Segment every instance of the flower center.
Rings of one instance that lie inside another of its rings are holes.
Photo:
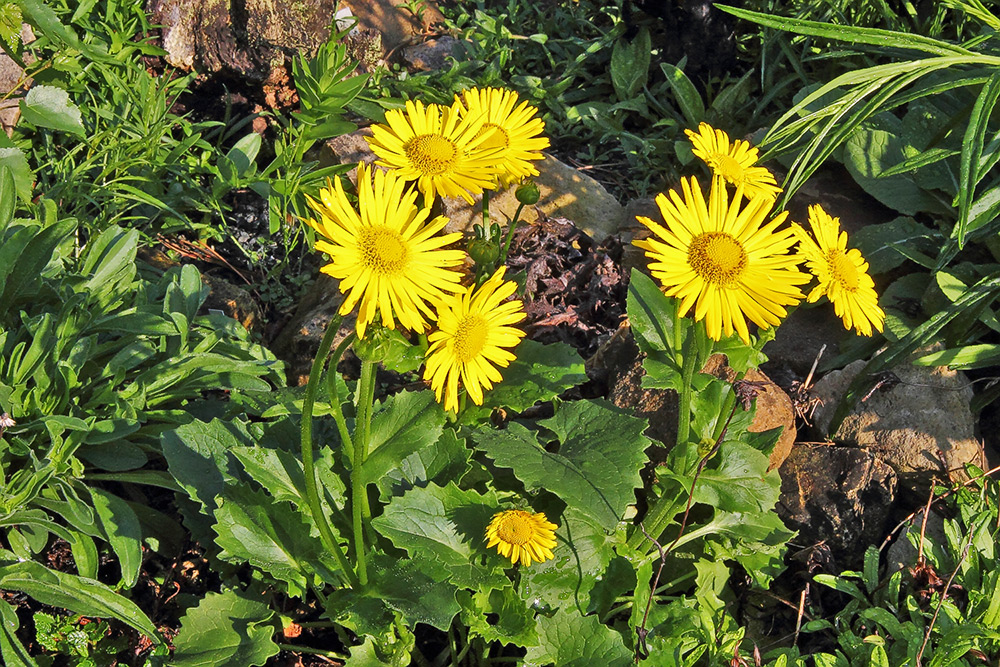
[[[416,169],[428,175],[437,175],[445,172],[452,168],[458,153],[458,149],[452,141],[438,134],[424,134],[412,138],[404,144],[403,148],[406,156]]]
[[[839,249],[832,249],[827,254],[827,260],[833,279],[846,291],[853,292],[857,290],[859,286],[859,277],[857,269],[843,251]]]
[[[695,272],[706,281],[724,287],[730,286],[738,281],[748,264],[748,257],[742,245],[728,233],[720,232],[708,232],[697,235],[692,241],[688,250],[688,263]]]
[[[710,162],[717,173],[731,183],[737,184],[743,180],[744,174],[744,168],[740,163],[728,154],[720,153],[715,153],[710,156]]]
[[[486,342],[488,331],[488,324],[485,318],[477,314],[469,314],[462,318],[458,325],[454,340],[454,352],[458,361],[464,363],[470,361],[480,354]]]
[[[492,123],[485,123],[475,137],[478,138],[486,134],[490,135],[479,147],[483,149],[508,148],[510,143],[508,134],[503,128],[496,124]]]
[[[522,545],[527,543],[533,538],[534,532],[533,526],[528,513],[518,510],[512,510],[505,513],[501,519],[497,531],[497,536],[504,542],[515,545]]]
[[[383,226],[364,227],[360,232],[358,239],[358,248],[364,265],[379,274],[396,274],[405,269],[408,263],[408,249],[399,233]]]

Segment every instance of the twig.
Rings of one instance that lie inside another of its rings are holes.
[[[641,660],[646,659],[649,655],[649,651],[646,642],[646,638],[648,631],[645,626],[650,612],[655,590],[657,589],[660,577],[663,569],[665,565],[667,553],[657,540],[649,535],[641,521],[639,526],[645,537],[653,543],[659,553],[660,559],[660,564],[652,584],[640,627],[636,630],[637,640],[634,656],[634,661],[637,665]]]
[[[804,608],[809,589],[809,583],[807,582],[801,593],[797,614],[795,631],[793,641],[793,647],[797,647],[797,642],[799,637],[803,616],[804,618]]]

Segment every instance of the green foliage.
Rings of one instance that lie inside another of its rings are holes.
[[[77,667],[109,667],[116,663],[115,656],[126,647],[126,637],[111,638],[109,625],[103,621],[88,622],[80,616],[58,617],[38,611],[34,616],[36,640],[41,647],[50,652],[64,655],[68,660],[67,664]]]
[[[837,650],[813,654],[814,663],[849,666],[920,664],[921,657],[931,665],[974,665],[1000,657],[1000,575],[997,568],[997,483],[971,467],[969,471],[977,479],[971,486],[954,488],[948,498],[943,541],[936,541],[922,531],[918,520],[900,539],[907,539],[923,556],[905,568],[880,570],[878,549],[873,546],[866,553],[862,572],[846,571],[837,576],[817,574],[815,582],[844,594],[849,602],[831,619],[817,619],[802,626],[808,643],[811,635],[834,637]],[[768,665],[805,664],[796,649],[782,649],[770,654]],[[942,583],[933,586],[936,577]]]
[[[205,667],[225,664],[255,666],[263,665],[268,659],[280,652],[272,637],[275,631],[275,613],[264,603],[234,591],[225,591],[207,595],[181,619],[181,629],[174,641],[174,654],[170,664],[174,667]]]

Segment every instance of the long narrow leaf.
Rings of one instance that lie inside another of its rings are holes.
[[[970,55],[974,53],[956,45],[923,36],[886,30],[833,24],[787,17],[780,17],[720,4],[714,6],[736,16],[764,26],[792,32],[798,34],[824,38],[856,44],[866,44],[883,48],[895,48],[918,51],[940,55]]]
[[[969,218],[970,208],[976,187],[981,179],[979,167],[983,153],[986,132],[992,112],[1000,95],[1000,72],[996,72],[983,87],[974,105],[963,141],[960,172],[959,197],[959,220],[952,234],[957,237],[958,247],[963,248]]]

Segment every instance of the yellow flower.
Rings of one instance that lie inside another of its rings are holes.
[[[456,95],[454,107],[461,116],[483,116],[485,121],[480,132],[491,135],[482,146],[486,148],[500,148],[503,152],[495,159],[500,171],[499,176],[501,183],[505,186],[526,177],[539,175],[538,171],[531,163],[544,157],[539,152],[549,146],[549,139],[539,136],[544,130],[544,122],[535,116],[537,109],[525,102],[518,105],[518,95],[515,91],[493,88],[464,90],[461,96]]]
[[[834,306],[836,315],[841,317],[846,329],[854,328],[862,335],[871,336],[874,328],[881,332],[886,314],[878,305],[878,296],[874,288],[874,282],[867,272],[869,266],[858,249],[847,249],[847,233],[840,230],[839,218],[832,217],[824,211],[820,205],[809,206],[809,223],[816,240],[798,225],[793,225],[793,231],[800,242],[799,251],[809,269],[817,278],[819,283],[808,295],[808,302],[814,302],[825,294]]]
[[[408,329],[423,331],[433,312],[429,304],[435,304],[444,294],[461,291],[460,274],[455,268],[464,262],[464,251],[442,249],[461,238],[461,233],[437,235],[449,220],[441,215],[428,222],[430,209],[415,206],[417,193],[411,189],[404,190],[405,182],[395,175],[361,164],[358,169],[358,211],[349,202],[339,179],[320,192],[320,202],[309,200],[320,220],[305,220],[327,240],[318,240],[315,248],[328,254],[332,261],[320,270],[340,281],[340,291],[346,294],[339,313],[346,316],[360,300],[357,322],[357,335],[363,338],[368,324],[374,320],[378,310],[383,325],[395,329],[394,318]]]
[[[781,192],[774,177],[766,168],[755,165],[759,157],[759,151],[744,140],[731,141],[728,135],[724,131],[714,129],[706,123],[700,123],[697,133],[691,130],[684,131],[692,142],[694,155],[700,158],[712,169],[713,173],[735,186],[744,185],[744,195],[750,199],[758,195],[765,195],[773,199]]]
[[[444,398],[444,410],[457,412],[459,379],[476,405],[483,404],[483,388],[491,389],[494,383],[503,379],[496,367],[506,367],[517,357],[507,349],[516,346],[525,334],[512,326],[526,317],[520,300],[505,301],[516,291],[516,284],[503,280],[505,267],[501,267],[478,289],[467,288],[464,292],[442,298],[438,306],[437,330],[430,334],[424,379],[429,381],[439,403]]]
[[[487,549],[496,546],[499,554],[510,559],[512,565],[519,561],[527,567],[533,560],[539,562],[554,558],[552,550],[556,544],[554,531],[558,526],[548,521],[544,513],[532,513],[520,510],[505,510],[494,515],[486,530]]]
[[[460,196],[470,203],[474,202],[472,195],[492,186],[498,171],[498,158],[504,149],[484,147],[493,135],[482,132],[484,121],[483,115],[467,115],[461,118],[454,108],[431,104],[425,107],[421,101],[406,101],[405,112],[398,110],[386,111],[386,124],[372,126],[373,137],[366,138],[373,152],[380,158],[378,164],[398,171],[400,177],[408,181],[416,180],[418,189],[430,200],[438,195],[451,197]]]
[[[760,195],[743,203],[741,186],[730,205],[726,188],[720,177],[714,178],[707,205],[696,178],[681,181],[683,197],[672,189],[668,197],[661,194],[655,199],[666,223],[666,228],[645,217],[636,217],[655,234],[644,240],[633,241],[635,245],[646,250],[651,274],[659,280],[666,295],[681,298],[680,315],[685,315],[694,305],[694,320],[705,320],[707,334],[715,341],[736,331],[744,342],[749,343],[748,319],[762,328],[777,325],[786,313],[785,307],[799,302],[804,296],[797,286],[808,282],[810,276],[798,270],[799,258],[786,253],[795,242],[790,229],[777,229],[788,215],[784,211],[770,222],[765,222],[773,205],[773,199]]]

